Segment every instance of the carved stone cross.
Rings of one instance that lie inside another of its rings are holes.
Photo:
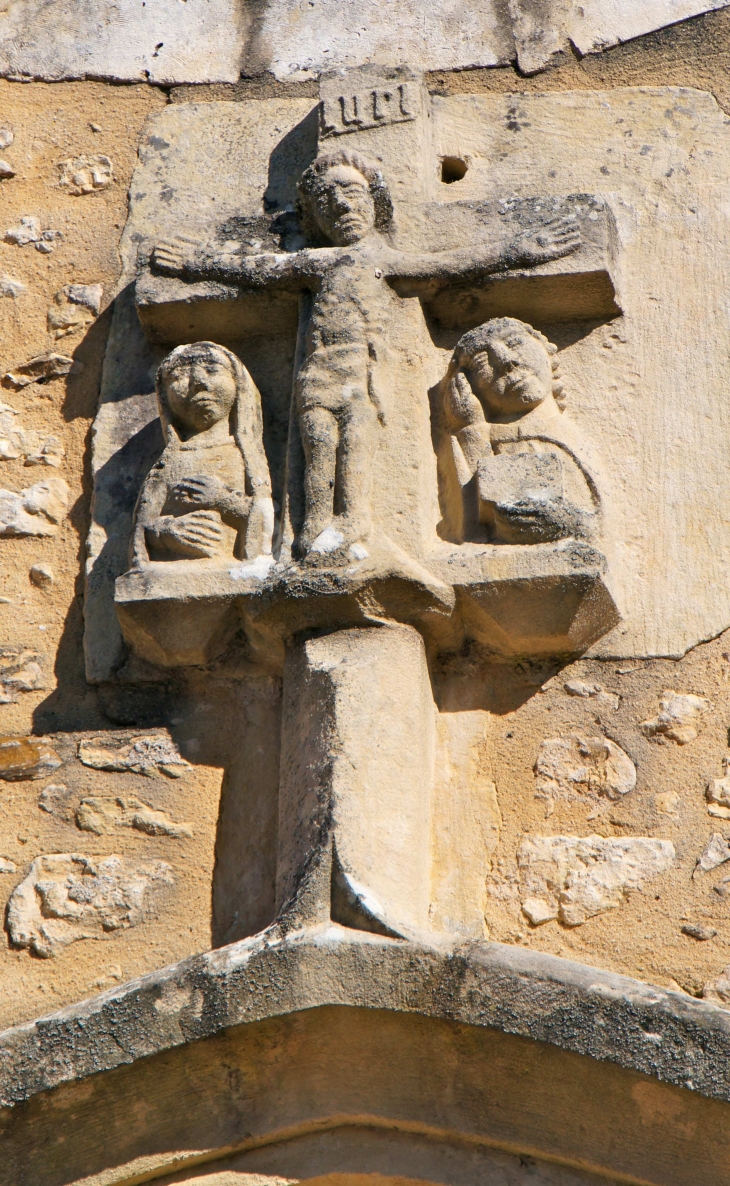
[[[284,690],[277,907],[295,923],[327,920],[398,936],[428,929],[429,817],[435,723],[426,652],[456,651],[468,637],[499,653],[528,656],[578,653],[618,621],[596,544],[601,500],[593,469],[556,420],[553,348],[530,323],[608,317],[618,312],[610,270],[610,215],[600,197],[543,195],[494,203],[433,200],[470,162],[434,156],[429,139],[429,98],[419,79],[401,70],[363,69],[323,80],[317,143],[299,169],[299,220],[287,209],[179,228],[173,237],[143,245],[136,295],[139,316],[151,341],[175,346],[207,339],[220,345],[171,355],[159,379],[160,411],[168,429],[168,447],[142,491],[133,566],[117,580],[116,606],[126,641],[144,659],[163,667],[205,664],[221,652],[242,624],[252,655],[283,670]],[[288,408],[268,394],[277,334],[288,332],[297,324]],[[509,455],[546,449],[553,460],[533,462]],[[442,348],[457,346],[445,376]],[[517,410],[495,407],[498,390]]]

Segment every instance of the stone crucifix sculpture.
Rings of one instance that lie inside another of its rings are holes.
[[[265,443],[280,519],[270,555],[257,555],[243,516],[256,493],[229,446],[232,469],[198,446],[211,430],[187,424],[178,444],[170,437],[167,471],[149,476],[136,521],[140,549],[134,566],[116,579],[115,604],[125,640],[137,655],[160,667],[204,667],[231,652],[282,676],[275,914],[286,926],[340,925],[395,937],[430,931],[432,801],[439,744],[429,656],[457,652],[468,637],[507,655],[562,654],[582,649],[617,621],[604,579],[605,559],[591,543],[550,530],[546,547],[504,547],[477,523],[478,533],[441,531],[432,385],[444,376],[444,341],[452,347],[466,330],[510,308],[545,324],[555,313],[604,314],[614,307],[607,248],[609,217],[602,199],[584,196],[431,202],[425,131],[427,93],[413,84],[410,102],[390,119],[359,131],[322,117],[319,156],[302,158],[298,189],[299,236],[284,250],[263,251],[260,241],[291,233],[248,209],[232,188],[212,227],[181,238],[177,213],[141,252],[135,299],[141,323],[157,345],[211,337],[231,344],[256,375],[263,394],[265,435],[256,401],[246,404],[260,444]],[[514,441],[502,439],[473,367],[462,350],[446,378],[440,402],[474,382],[464,425],[450,404],[445,431],[471,428],[479,439],[469,480],[482,480],[484,499],[505,519],[496,486]],[[157,546],[186,537],[203,555],[168,563]],[[548,389],[553,369],[541,340],[528,333],[524,345],[537,347],[536,363]],[[231,413],[214,432],[236,439],[246,420]],[[334,152],[322,141],[341,133],[357,144]],[[175,163],[166,159],[164,170],[189,168],[188,140]],[[173,392],[162,366],[160,409]],[[296,346],[293,341],[294,305],[299,305]],[[215,474],[227,491],[201,476]],[[355,110],[338,102],[330,110]]]
[[[301,558],[332,560],[368,538],[371,528],[372,463],[378,421],[385,423],[385,413],[378,389],[376,370],[382,350],[383,324],[388,315],[388,289],[407,296],[425,295],[456,281],[477,283],[491,274],[536,265],[573,252],[581,245],[578,224],[572,216],[559,217],[535,229],[524,230],[510,241],[479,243],[467,248],[419,254],[396,249],[388,241],[394,211],[386,180],[377,166],[355,151],[341,150],[319,156],[305,171],[299,183],[300,218],[307,237],[316,245],[287,254],[240,255],[180,237],[156,245],[151,263],[160,272],[189,280],[212,279],[252,289],[276,289],[312,293],[312,310],[307,333],[305,358],[295,378],[294,397],[306,462],[304,481],[305,515],[295,548]]]

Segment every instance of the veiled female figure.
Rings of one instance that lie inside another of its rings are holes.
[[[132,567],[151,561],[199,560],[203,561],[250,560],[271,555],[274,515],[269,471],[263,444],[263,430],[260,394],[247,370],[232,352],[209,341],[178,347],[161,363],[157,373],[157,397],[167,446],[145,480],[137,504],[132,545]]]

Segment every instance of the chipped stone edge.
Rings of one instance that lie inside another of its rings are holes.
[[[48,1016],[0,1033],[0,1105],[11,1107],[63,1083],[79,1080],[244,1024],[323,1006],[383,1009],[496,1029],[621,1066],[712,1098],[730,1100],[730,1013],[715,1005],[625,977],[555,957],[497,943],[456,943],[434,937],[434,945],[386,939],[332,925],[285,935],[276,927],[255,937],[177,963]]]

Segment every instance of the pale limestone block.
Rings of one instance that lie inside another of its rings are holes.
[[[547,815],[552,814],[555,800],[559,798],[575,801],[586,797],[595,801],[602,797],[615,801],[633,790],[636,784],[636,769],[630,757],[612,740],[603,736],[589,737],[575,734],[565,738],[546,739],[541,743],[535,766],[535,779],[536,797],[547,801]]]
[[[21,216],[20,223],[17,227],[8,228],[5,234],[5,241],[21,246],[26,246],[32,243],[39,241],[41,237],[41,224],[39,219],[35,216]]]
[[[706,797],[708,804],[708,813],[719,818],[730,819],[730,758],[726,756],[723,760],[724,774],[722,778],[711,780],[706,789]]]
[[[413,628],[397,626],[342,630],[295,645],[285,664],[279,809],[278,909],[313,917],[330,918],[364,929],[394,934],[428,929],[431,880],[431,803],[434,774],[435,713],[422,638]]]
[[[57,527],[66,515],[70,494],[68,486],[64,480],[59,478],[50,478],[18,492],[0,489],[0,536],[45,536],[57,534]]]
[[[40,465],[47,465],[58,468],[65,457],[65,451],[57,437],[51,436],[42,439],[37,432],[25,430],[18,418],[19,412],[5,404],[0,404],[0,460],[16,460],[22,457],[25,466]]]
[[[681,933],[685,934],[699,942],[706,942],[717,936],[717,929],[701,924],[694,924],[690,923],[682,926]]]
[[[155,914],[157,892],[164,885],[173,884],[171,865],[163,861],[148,862],[131,860],[117,855],[95,858],[79,854],[54,854],[36,857],[27,876],[14,890],[8,905],[8,929],[13,946],[30,949],[39,958],[51,958],[63,947],[81,939],[102,939],[119,930],[137,926]]]
[[[383,9],[377,0],[361,0],[345,6],[334,0],[303,6],[292,0],[273,0],[264,11],[258,36],[249,50],[255,65],[270,70],[279,78],[305,76],[336,68],[358,66],[364,63],[397,64],[406,63],[414,69],[447,69],[504,64],[514,56],[513,33],[500,5],[493,0],[437,0],[409,0],[388,11],[388,20],[383,21]]]
[[[517,857],[523,904],[537,897],[550,905],[555,904],[558,919],[567,926],[580,926],[590,918],[620,906],[630,891],[640,890],[645,882],[670,869],[675,859],[674,845],[669,841],[647,838],[608,839],[596,835],[587,837],[565,836],[537,836],[525,837],[518,848]]]
[[[702,992],[702,999],[725,1007],[730,1006],[730,966],[728,966],[715,978],[707,982],[704,986]]]
[[[574,0],[507,0],[512,23],[518,64],[521,71],[529,75],[544,69],[554,54],[567,48],[566,26]]]
[[[32,358],[25,363],[17,366],[3,376],[3,381],[5,385],[18,390],[33,383],[44,382],[57,378],[64,377],[72,373],[77,373],[82,369],[82,365],[71,358],[54,352],[48,352]]]
[[[15,299],[21,295],[26,290],[26,286],[20,281],[5,273],[0,276],[0,297]]]
[[[702,853],[699,858],[694,872],[707,872],[730,860],[730,842],[723,837],[721,833],[714,832],[710,837]]]
[[[102,153],[67,159],[58,163],[59,177],[59,186],[66,189],[72,195],[79,196],[107,188],[113,182],[113,167],[111,159]]]
[[[65,286],[54,295],[54,304],[48,309],[47,320],[48,329],[56,340],[73,333],[85,330],[99,314],[103,292],[102,284],[83,285],[71,284]]]
[[[601,685],[580,680],[569,680],[564,685],[564,690],[568,696],[586,699],[593,699],[602,705],[609,706],[614,710],[618,709],[621,699],[618,694],[605,691]]]
[[[180,754],[176,746],[168,734],[161,732],[147,735],[128,736],[121,735],[113,745],[101,738],[82,740],[78,747],[78,758],[85,766],[95,769],[121,772],[128,771],[151,776],[160,771],[169,777],[180,778],[191,766]]]
[[[160,0],[145,4],[130,0],[113,3],[93,0],[17,0],[3,7],[0,29],[0,75],[17,78],[33,77],[48,80],[91,77],[162,83],[189,82],[236,82],[239,77],[243,46],[242,35],[250,20],[246,7],[233,0]]]
[[[193,830],[189,823],[177,822],[166,811],[153,808],[134,796],[109,797],[93,796],[83,798],[74,815],[78,829],[100,835],[111,833],[117,828],[130,828],[151,836],[168,836],[176,839],[193,837]]]
[[[662,742],[666,739],[683,746],[696,739],[703,725],[705,716],[711,706],[706,698],[692,694],[680,694],[668,689],[661,698],[657,716],[641,723],[640,728],[646,737]]]
[[[675,792],[670,791],[668,792],[660,792],[654,796],[654,802],[657,812],[667,815],[675,820],[680,820],[680,815],[679,808],[681,803],[680,796]]]
[[[407,0],[389,8],[386,21],[379,0],[356,0],[344,6],[335,0],[319,0],[303,5],[294,0],[272,0],[260,7],[251,0],[155,0],[155,4],[83,0],[17,0],[4,6],[0,38],[0,75],[15,78],[59,79],[93,77],[162,83],[236,82],[240,75],[270,71],[278,78],[300,78],[366,63],[405,64],[421,70],[449,70],[506,64],[515,60],[526,75],[544,69],[554,55],[572,45],[589,54],[701,13],[724,7],[728,0],[609,0],[510,0],[505,5],[495,0]]]
[[[613,45],[630,40],[652,31],[697,15],[726,7],[729,0],[620,0],[585,0],[585,2],[572,4],[565,28],[571,41],[582,54],[599,52]]]
[[[557,906],[541,898],[527,898],[522,902],[521,907],[523,912],[530,922],[535,926],[539,926],[544,924],[557,918],[558,914]]]
[[[430,924],[434,930],[486,938],[485,910],[486,900],[486,880],[492,856],[499,842],[502,820],[490,763],[490,728],[488,714],[476,711],[438,713],[432,828],[432,866]]]

